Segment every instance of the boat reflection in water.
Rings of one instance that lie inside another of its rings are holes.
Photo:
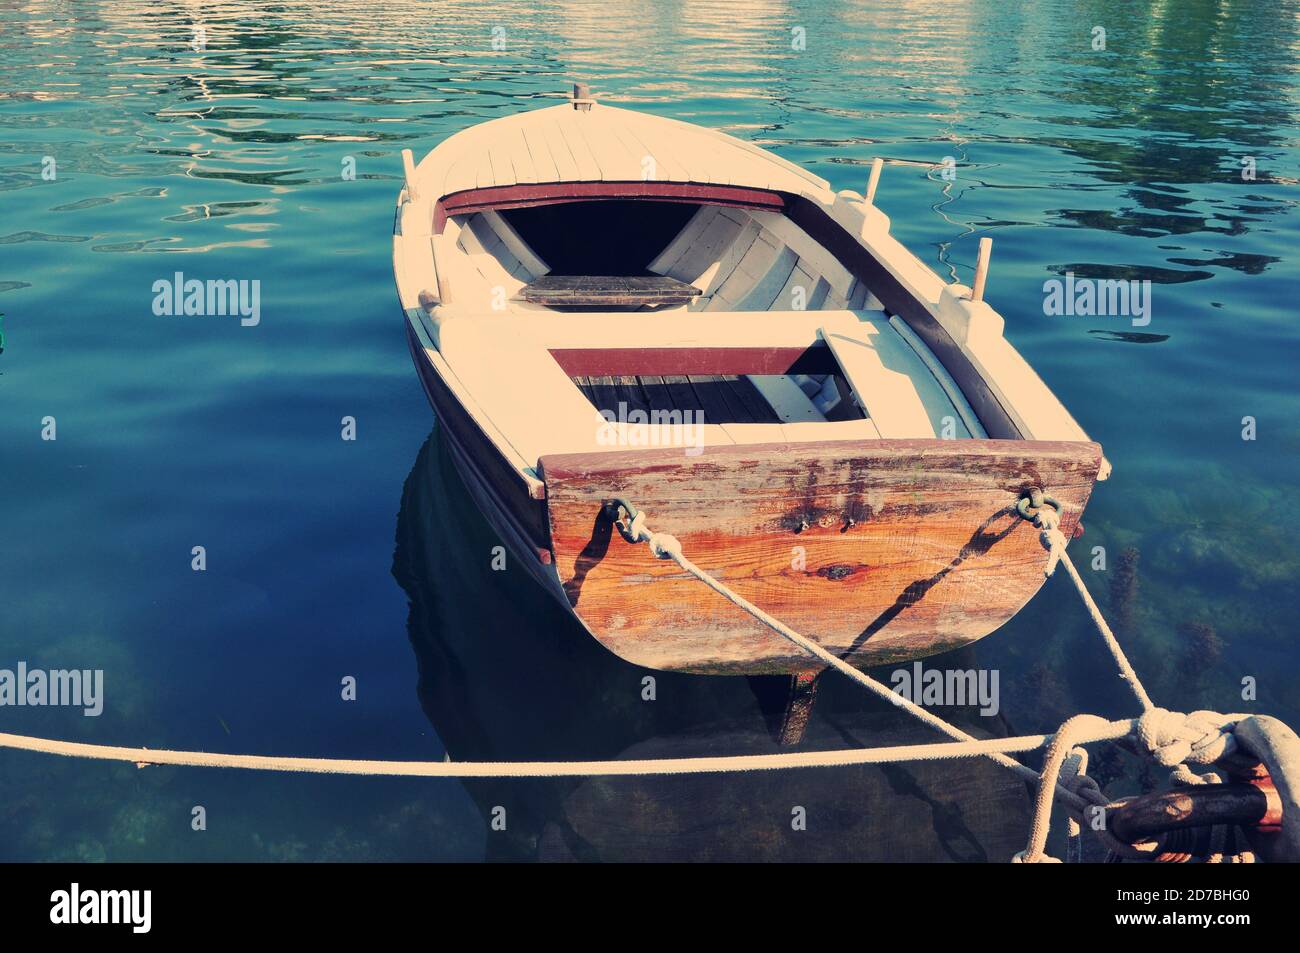
[[[781,752],[759,697],[769,694],[744,677],[711,677],[651,671],[624,662],[597,643],[519,567],[514,566],[471,499],[436,429],[422,448],[403,490],[393,572],[410,599],[408,634],[418,662],[420,703],[451,759],[467,761],[576,760],[757,754]],[[1005,861],[1023,846],[1030,811],[1027,789],[1004,770],[985,760],[685,776],[470,781],[463,784],[483,814],[487,858],[558,860],[754,860]],[[937,741],[930,730],[830,673],[798,750]],[[944,715],[976,733],[1005,733],[1001,722],[964,709],[944,709]],[[949,666],[969,668],[972,650],[946,658]],[[492,829],[497,809],[504,808],[505,831]]]

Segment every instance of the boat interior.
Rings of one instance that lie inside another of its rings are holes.
[[[433,242],[443,303],[474,313],[473,320],[450,322],[442,329],[440,350],[492,419],[527,461],[557,450],[592,449],[591,409],[618,421],[639,410],[647,415],[695,412],[706,422],[706,445],[818,439],[984,437],[980,422],[956,384],[906,324],[884,312],[879,301],[833,255],[779,210],[693,202],[616,198],[492,208],[450,215]],[[500,363],[482,363],[484,354],[499,362],[508,354],[513,396],[504,396]],[[535,408],[545,409],[545,424],[535,419]]]

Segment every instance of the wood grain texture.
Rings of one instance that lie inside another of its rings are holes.
[[[1063,503],[1062,529],[1069,538],[1088,500],[1102,453],[1097,443],[965,440],[880,440],[714,447],[693,458],[676,449],[544,456],[541,461],[556,569],[575,612],[605,647],[633,663],[659,669],[711,673],[800,672],[819,668],[784,640],[680,570],[673,562],[655,560],[644,545],[627,544],[602,514],[603,501],[622,495],[646,512],[649,528],[677,536],[687,556],[759,607],[858,666],[893,663],[948,650],[983,637],[1009,619],[1042,585],[1045,555],[1036,530],[1013,511],[1022,491],[1041,486]]]
[[[621,306],[686,302],[700,295],[700,289],[667,276],[597,276],[545,275],[521,287],[519,294],[524,300],[539,304],[559,306]]]

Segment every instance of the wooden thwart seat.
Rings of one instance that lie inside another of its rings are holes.
[[[686,303],[703,294],[699,288],[668,276],[563,276],[549,275],[538,278],[520,289],[517,295],[527,302],[552,306],[591,306],[612,307]]]
[[[971,434],[939,381],[912,348],[879,313],[861,312],[847,316],[842,312],[834,312],[819,332],[834,354],[857,398],[884,438],[938,437],[948,431],[954,437],[969,438]]]
[[[701,439],[710,447],[755,441],[792,442],[844,439],[971,437],[942,383],[880,311],[718,313],[704,321],[697,312],[656,315],[622,312],[550,313],[545,321],[519,314],[470,314],[452,317],[440,325],[440,349],[457,378],[474,397],[477,408],[530,466],[544,453],[612,450],[623,445],[600,443],[604,411],[662,410],[701,411],[705,420]],[[766,349],[828,349],[866,416],[828,421],[789,374],[716,369],[717,364],[742,338]],[[633,370],[625,362],[638,351],[659,352],[672,360],[673,368]],[[608,361],[586,359],[586,370],[568,369],[556,355],[608,351]],[[687,357],[694,352],[710,356],[714,366],[692,369]]]

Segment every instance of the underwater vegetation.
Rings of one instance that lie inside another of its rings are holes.
[[[1127,632],[1132,628],[1138,584],[1138,566],[1140,559],[1140,553],[1136,546],[1129,546],[1122,551],[1113,571],[1110,584],[1110,605],[1112,612],[1112,624],[1116,630]]]
[[[1173,670],[1180,683],[1187,686],[1197,686],[1203,681],[1207,671],[1218,666],[1222,658],[1225,644],[1212,625],[1202,622],[1184,622],[1179,624],[1176,630],[1182,644],[1182,650]]]

